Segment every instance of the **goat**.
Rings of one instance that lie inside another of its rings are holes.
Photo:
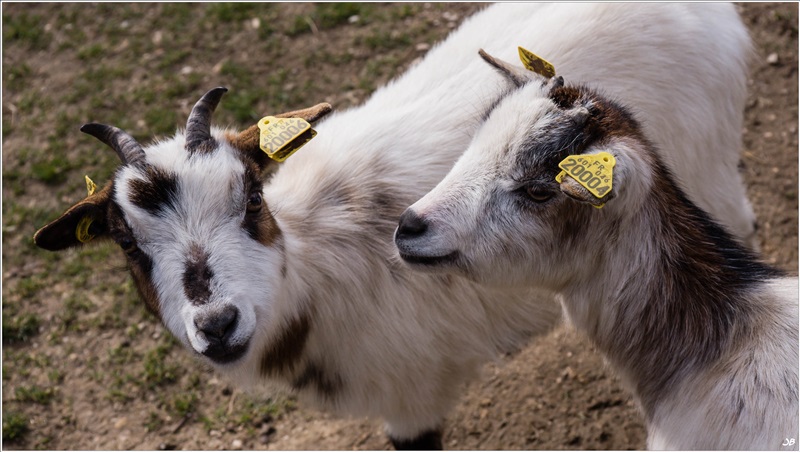
[[[454,273],[485,284],[544,289],[558,294],[566,317],[598,347],[634,394],[646,419],[649,449],[797,449],[798,427],[798,281],[764,264],[686,196],[630,111],[583,85],[564,85],[562,79],[523,74],[514,66],[483,53],[483,57],[520,87],[501,101],[478,132],[466,151],[443,181],[402,215],[395,236],[400,255],[414,268],[424,271]]]
[[[482,364],[531,337],[549,330],[561,316],[557,303],[533,303],[551,296],[528,290],[488,288],[450,276],[423,275],[407,270],[396,258],[391,237],[403,209],[437,184],[462,152],[486,114],[512,88],[473,55],[483,44],[515,53],[517,44],[533,48],[552,59],[560,72],[584,81],[596,80],[630,100],[649,121],[649,128],[672,157],[679,173],[695,184],[691,194],[709,203],[745,239],[752,234],[752,215],[736,172],[749,38],[731,5],[655,4],[593,5],[498,4],[472,17],[407,73],[376,92],[363,106],[331,115],[317,125],[318,136],[280,166],[268,182],[261,181],[276,165],[259,150],[256,126],[240,131],[210,129],[210,116],[225,91],[212,89],[193,109],[185,131],[144,148],[116,127],[93,125],[83,129],[115,148],[124,163],[104,189],[80,202],[35,234],[35,244],[52,251],[80,245],[74,234],[82,219],[87,237],[111,238],[124,250],[134,280],[146,305],[188,350],[245,385],[278,380],[321,407],[345,415],[380,416],[395,447],[441,447],[442,423],[464,384],[476,376]],[[700,163],[711,157],[725,162],[700,182],[684,153]],[[321,118],[327,106],[293,113],[310,121]],[[681,61],[692,70],[674,71],[675,61]]]

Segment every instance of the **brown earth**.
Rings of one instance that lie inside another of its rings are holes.
[[[113,168],[113,156],[99,156],[65,170],[65,178],[29,180],[29,173],[38,171],[36,150],[57,148],[38,131],[66,116],[71,124],[56,142],[72,159],[88,152],[90,140],[78,141],[77,125],[117,113],[122,126],[138,136],[151,136],[152,122],[137,101],[140,85],[158,84],[153,104],[170,95],[169,83],[180,84],[182,91],[163,102],[176,114],[166,131],[177,126],[196,95],[224,76],[241,77],[224,62],[236,62],[246,73],[271,74],[272,59],[253,60],[244,49],[253,36],[244,29],[257,28],[249,15],[232,19],[243,28],[207,45],[202,34],[182,40],[178,31],[156,25],[166,6],[126,6],[124,11],[76,5],[5,5],[3,11],[4,27],[23,16],[38,17],[48,43],[4,34],[3,68],[3,447],[10,449],[388,449],[379,420],[340,420],[294,403],[291,397],[247,395],[225,384],[171,343],[159,325],[137,306],[120,257],[109,248],[74,252],[48,260],[27,242],[33,230],[81,196],[84,169],[92,169],[101,181]],[[454,449],[643,449],[646,437],[638,411],[591,345],[565,326],[517,353],[486,366],[485,377],[470,385],[446,425],[445,446]],[[292,47],[279,58],[291,77],[278,80],[278,89],[292,94],[275,101],[256,100],[252,109],[270,112],[327,99],[340,109],[361,102],[373,89],[399,73],[480,4],[379,5],[367,15],[326,28],[311,4],[280,4],[260,13],[262,31],[270,19],[281,24],[301,16],[312,31],[300,32],[304,22],[295,20],[293,29],[277,26],[268,38]],[[766,261],[795,275],[798,267],[798,78],[797,4],[750,4],[739,5],[756,44],[744,131],[743,171],[759,222],[759,236]],[[101,98],[61,100],[79,87],[86,69],[135,51],[137,65],[125,73],[103,72]],[[40,319],[29,337],[5,340],[26,314]],[[173,46],[199,45],[215,58],[183,54],[176,56],[161,41],[174,41]],[[408,36],[376,33],[384,17],[394,29],[414,30]],[[6,426],[12,412],[21,416],[24,426],[14,438]],[[68,319],[65,313],[78,294],[87,306]],[[310,65],[300,49],[314,49],[318,65]],[[70,32],[82,28],[81,43],[69,45]],[[380,68],[368,65],[377,48],[382,54]],[[230,124],[242,119],[223,113],[219,112]],[[205,32],[224,33],[203,22]],[[177,63],[159,66],[166,58],[177,58]],[[84,18],[73,13],[81,9],[89,12]],[[151,41],[140,49],[136,39]],[[30,395],[33,387],[46,395]],[[84,269],[74,262],[90,261]]]

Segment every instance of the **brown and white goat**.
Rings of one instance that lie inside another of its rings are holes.
[[[585,86],[565,86],[559,77],[548,80],[483,54],[485,59],[519,85],[516,91],[500,101],[464,154],[441,184],[403,213],[396,234],[396,244],[403,259],[413,268],[428,272],[457,274],[490,286],[541,288],[558,294],[568,320],[598,346],[640,403],[648,429],[648,446],[653,449],[797,449],[798,429],[798,278],[786,276],[764,264],[686,196],[630,111]],[[590,158],[579,169],[580,155],[597,155],[605,151],[607,164],[615,163],[610,191],[593,194],[576,179],[592,184],[590,177],[602,176]],[[574,172],[559,176],[561,161]]]

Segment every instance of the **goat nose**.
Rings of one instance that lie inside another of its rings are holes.
[[[213,315],[203,316],[195,320],[195,325],[203,336],[212,344],[224,344],[235,329],[238,317],[238,310],[232,306],[227,306],[220,312],[214,313]]]
[[[428,225],[424,218],[416,214],[413,210],[409,208],[403,213],[399,219],[399,223],[396,234],[396,239],[400,240],[417,238],[423,235],[428,230]]]

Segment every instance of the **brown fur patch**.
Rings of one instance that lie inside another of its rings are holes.
[[[283,328],[276,339],[263,351],[260,364],[260,370],[262,375],[267,376],[272,376],[285,375],[293,370],[302,357],[311,327],[311,322],[308,314],[302,314],[298,317],[290,320]]]
[[[292,387],[297,390],[301,390],[310,386],[314,388],[317,393],[329,399],[334,398],[337,393],[339,393],[343,385],[341,377],[335,373],[326,372],[322,367],[312,362],[306,366],[302,373],[292,381]]]
[[[164,209],[172,208],[177,201],[179,194],[178,182],[175,175],[148,165],[145,171],[145,179],[131,179],[129,182],[129,196],[132,203],[154,215],[158,215]]]
[[[152,280],[152,274],[153,264],[151,258],[140,249],[136,248],[133,252],[125,252],[130,272],[142,300],[144,301],[146,308],[161,321],[160,304],[157,291],[153,285]],[[109,205],[107,218],[108,222],[109,233],[116,243],[121,243],[127,240],[135,240],[132,232],[125,221],[120,208],[116,203],[112,202]]]

